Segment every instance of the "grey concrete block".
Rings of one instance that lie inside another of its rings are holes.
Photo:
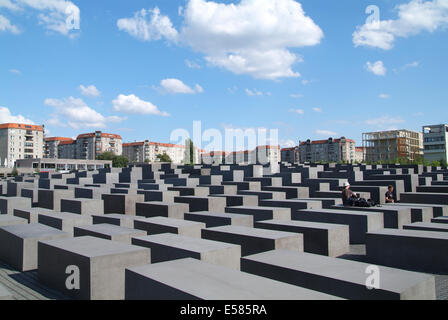
[[[384,229],[373,232],[369,232],[366,237],[366,253],[368,262],[393,267],[410,270],[415,270],[423,272],[448,274],[448,255],[442,253],[448,252],[448,233],[444,232],[405,230]]]
[[[61,201],[61,212],[66,212],[73,213],[81,215],[91,215],[96,214],[96,215],[104,213],[104,204],[103,200],[97,199],[75,199],[71,200],[63,199]]]
[[[448,205],[448,194],[444,193],[437,193],[419,192],[421,193],[415,192],[406,192],[401,194],[401,199],[402,203],[408,203],[437,204]]]
[[[438,217],[431,220],[432,223],[441,223],[448,224],[448,217],[444,216],[445,217]]]
[[[428,207],[432,209],[433,211],[433,216],[434,218],[442,216],[448,216],[448,205],[427,204],[418,203],[413,204],[407,203],[396,203],[392,205],[399,206],[408,206],[410,205],[416,207]]]
[[[89,236],[96,237],[108,240],[117,241],[124,243],[131,244],[132,237],[146,236],[144,235],[148,234],[144,231],[128,228],[118,226],[111,224],[97,224],[86,226],[74,227],[74,236],[76,237]]]
[[[25,209],[14,209],[14,213],[13,211],[14,216],[25,219],[31,224],[37,224],[38,222],[39,213],[57,213],[53,210],[36,207],[35,208]]]
[[[226,199],[219,197],[204,197],[188,196],[183,197],[175,197],[175,203],[184,203],[189,204],[189,212],[207,211],[216,212],[220,212],[224,213],[226,205]]]
[[[232,225],[249,227],[253,227],[254,221],[253,216],[249,215],[245,215],[228,213],[201,212],[200,212],[195,212],[191,213],[185,213],[184,218],[186,220],[200,222],[205,223],[206,227],[208,228],[227,225]]]
[[[17,197],[0,197],[0,214],[4,214],[13,215],[14,208],[15,209],[28,209],[32,207],[31,199],[27,198]]]
[[[403,225],[408,224],[412,222],[412,215],[410,207],[396,206],[395,204],[390,206],[370,207],[355,207],[339,205],[330,207],[332,209],[336,209],[352,211],[375,212],[383,213],[384,219],[384,228],[402,229]]]
[[[241,265],[242,271],[309,289],[349,299],[362,300],[366,299],[375,300],[420,300],[424,299],[435,300],[435,277],[430,275],[379,266],[379,289],[368,290],[367,286],[368,270],[369,264],[353,261],[322,256],[307,253],[295,252],[284,250],[276,250],[242,258]]]
[[[11,215],[0,215],[0,227],[8,226],[11,225],[24,224],[28,224],[28,220],[18,217]]]
[[[122,227],[129,228],[134,228],[134,220],[137,218],[134,216],[130,216],[119,214],[106,214],[104,215],[92,215],[92,220],[93,224],[110,224]]]
[[[38,241],[44,240],[66,238],[70,236],[68,233],[40,224],[20,224],[1,227],[0,230],[0,254],[0,260],[8,264],[15,269],[23,272],[37,269],[37,260],[38,252],[37,247]]]
[[[264,200],[260,201],[260,206],[265,207],[277,207],[290,208],[291,212],[292,213],[298,210],[307,209],[321,209],[322,207],[322,202],[321,202],[317,200],[298,200],[289,199],[287,200],[278,200],[280,201],[272,200]]]
[[[38,223],[52,227],[63,231],[69,233],[72,237],[74,234],[74,227],[80,226],[91,225],[92,223],[92,217],[88,215],[81,215],[70,213],[60,212],[62,213],[39,213],[38,219]]]
[[[59,212],[61,211],[61,199],[74,199],[75,194],[74,190],[49,190],[39,189],[38,194],[38,206],[42,208],[53,210]]]
[[[179,259],[187,258],[191,257],[206,262],[238,270],[240,269],[241,247],[237,245],[220,242],[197,238],[187,237],[168,233],[141,237],[133,237],[132,244],[149,248],[151,249],[151,262],[156,263]]]
[[[196,222],[177,219],[173,219],[164,217],[154,217],[152,218],[141,218],[135,219],[134,224],[134,228],[140,230],[146,231],[148,235],[151,235],[165,233],[172,233],[181,235],[186,236],[200,238],[201,236],[201,229],[205,228],[205,224],[203,223]]]
[[[226,207],[226,213],[229,213],[245,215],[249,215],[253,216],[254,221],[271,220],[273,219],[278,220],[291,220],[291,211],[289,208],[279,207],[268,207],[246,206],[240,206],[236,207]]]
[[[14,298],[12,294],[1,284],[0,285],[0,301],[9,300],[14,300]]]
[[[268,220],[255,223],[255,227],[265,229],[290,232],[303,234],[304,240],[304,252],[312,253],[322,255],[333,257],[337,257],[347,253],[350,251],[349,237],[349,229],[348,225],[329,224],[303,221],[290,221]]]
[[[149,249],[88,236],[76,238],[39,242],[39,259],[38,278],[41,283],[62,293],[69,297],[85,300],[119,300],[124,299],[125,279],[125,268],[131,267],[150,263],[150,249]],[[76,266],[79,271],[80,289],[68,289],[66,283],[70,275],[66,269],[71,266]]]
[[[189,211],[189,205],[182,203],[170,203],[151,201],[153,202],[136,202],[136,216],[143,217],[155,217],[159,216],[178,219],[183,219],[185,213]]]
[[[303,235],[295,233],[260,229],[251,228],[239,226],[224,226],[220,227],[208,228],[202,230],[202,238],[210,240],[218,241],[240,245],[242,250],[242,256],[245,256],[266,251],[277,249],[286,249],[298,251],[303,251]]]
[[[135,195],[113,194],[103,194],[102,199],[104,202],[104,214],[121,214],[135,216],[136,214],[136,202],[144,202],[144,195],[140,194]]]
[[[433,208],[429,207],[422,207],[417,205],[415,206],[410,204],[406,206],[402,205],[398,206],[398,207],[402,208],[409,208],[411,212],[411,221],[412,223],[417,222],[430,222],[430,220],[434,217],[433,214]],[[387,205],[383,205],[383,207],[388,208],[395,208],[397,207],[393,204],[385,204]]]
[[[325,300],[336,299],[331,296],[257,276],[200,261],[192,258],[183,259],[126,269],[126,299],[131,300],[224,300]]]
[[[282,187],[262,187],[262,191],[270,191],[281,192],[285,192],[286,196],[286,199],[308,198],[310,197],[309,188],[307,187],[298,187],[284,186]]]
[[[408,230],[431,231],[440,232],[448,232],[448,226],[447,224],[439,223],[417,222],[411,224],[403,226],[403,229]]]
[[[344,224],[349,226],[350,240],[350,244],[365,244],[366,233],[372,231],[382,229],[384,225],[383,218],[383,214],[379,212],[355,211],[347,210],[321,209],[315,210],[303,210],[297,211],[292,214],[292,219],[301,221],[318,222],[325,223]]]
[[[222,197],[226,199],[226,205],[227,207],[236,206],[257,206],[258,204],[258,196],[254,195],[226,195],[222,194],[224,195],[214,195],[214,197]]]

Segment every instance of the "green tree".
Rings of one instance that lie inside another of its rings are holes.
[[[441,165],[440,161],[435,160],[435,162],[434,160],[431,164],[431,166],[436,167],[442,166]]]
[[[159,161],[162,162],[167,163],[171,163],[172,161],[172,160],[169,155],[168,155],[165,153],[161,154],[159,154],[156,156]]]
[[[14,167],[11,172],[11,174],[14,178],[15,177],[19,175],[17,168]]]
[[[127,167],[128,163],[129,162],[127,158],[123,156],[118,156],[111,152],[105,152],[97,156],[97,160],[110,161],[112,161],[112,166],[115,168],[122,168]]]
[[[189,165],[194,165],[196,162],[194,148],[194,144],[192,140],[191,139],[187,139],[185,143],[185,151],[184,164]]]

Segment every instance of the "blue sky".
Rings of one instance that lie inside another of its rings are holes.
[[[75,136],[80,133],[98,130],[121,134],[125,142],[147,139],[168,143],[173,129],[184,128],[191,131],[193,120],[201,120],[203,128],[257,128],[278,129],[281,146],[291,146],[301,140],[344,136],[355,139],[360,146],[362,132],[396,128],[420,130],[423,125],[448,122],[447,58],[448,46],[448,0],[418,1],[390,1],[257,0],[229,1],[180,0],[161,1],[60,0],[0,0],[0,122],[27,121],[45,125],[51,136]],[[376,29],[366,22],[366,7],[375,3],[381,17]],[[80,30],[69,30],[65,21],[69,13],[80,18]]]

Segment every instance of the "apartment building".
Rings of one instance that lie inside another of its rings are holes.
[[[363,147],[355,147],[355,156],[354,161],[357,163],[362,163],[364,162],[365,154],[365,148]]]
[[[128,143],[123,144],[123,155],[131,162],[158,162],[157,155],[167,154],[174,164],[181,164],[184,162],[185,152],[185,146],[181,145],[169,144],[165,143],[151,142],[148,139],[142,142],[138,142]]]
[[[17,160],[21,159],[42,158],[44,149],[44,127],[37,125],[20,124],[14,123],[6,123],[4,124],[0,124],[0,165],[9,168],[14,167]]]
[[[301,163],[308,162],[347,162],[352,163],[355,159],[355,141],[344,137],[338,139],[329,138],[328,140],[318,140],[314,141],[308,140],[299,144],[299,158]]]
[[[44,138],[44,150],[43,157],[45,158],[54,159],[59,158],[58,146],[62,143],[70,142],[74,142],[74,140],[70,138],[58,137],[51,137],[47,138]]]
[[[293,147],[291,148],[285,148],[281,149],[281,162],[283,162],[294,163],[299,162],[299,148],[297,147]]]
[[[58,145],[58,159],[76,159],[76,149],[77,145],[76,140],[71,139],[64,141],[60,141]]]
[[[97,131],[93,133],[82,134],[77,137],[76,142],[76,155],[75,159],[91,160],[95,160],[97,156],[105,152],[111,152],[117,155],[122,155],[122,139],[120,135],[112,134],[108,133],[104,133],[100,131]]]
[[[214,151],[207,153],[201,153],[201,162],[204,164],[258,164],[279,163],[281,159],[280,158],[280,146],[259,146],[253,150],[238,151],[234,152]]]
[[[411,161],[417,160],[423,156],[423,133],[407,130],[391,130],[389,131],[381,131],[377,132],[363,133],[363,146],[365,149],[365,161],[370,162],[376,162],[383,161],[387,162],[394,161],[401,158]]]
[[[430,162],[443,160],[446,161],[448,160],[448,152],[447,148],[448,138],[448,125],[444,124],[439,125],[431,125],[423,127],[423,137],[424,155],[424,159],[430,161]]]

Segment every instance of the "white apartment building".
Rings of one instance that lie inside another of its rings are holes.
[[[112,134],[108,133],[104,133],[100,131],[97,131],[93,133],[82,134],[77,137],[76,142],[76,159],[95,160],[97,156],[105,152],[111,152],[117,155],[122,155],[123,150],[122,147],[122,139],[120,135]]]
[[[64,144],[68,142],[74,143],[74,140],[70,138],[58,137],[50,137],[44,139],[44,158],[51,159],[55,159],[60,158],[58,148],[61,143]]]
[[[148,139],[142,142],[138,142],[128,143],[123,144],[123,155],[131,162],[143,163],[144,162],[158,162],[157,155],[167,154],[170,158],[174,164],[181,164],[184,162],[185,154],[185,146],[181,145],[169,144],[165,143],[151,142]],[[196,148],[194,152],[199,152]],[[199,159],[198,155],[195,159]]]
[[[44,145],[44,130],[43,126],[12,123],[6,123],[4,124],[0,124],[0,165],[4,167],[11,168],[15,166],[16,161],[20,159],[41,158],[43,157]]]
[[[255,150],[238,151],[234,152],[214,151],[207,153],[201,153],[201,160],[203,164],[258,164],[279,163],[281,160],[281,155],[280,146],[258,146]]]
[[[314,141],[308,140],[305,142],[301,142],[299,148],[300,162],[337,162],[342,161],[351,163],[355,161],[355,141],[350,139],[346,139],[344,136],[339,139],[330,138],[327,140],[320,140]]]
[[[444,124],[439,125],[432,125],[423,127],[423,135],[424,155],[424,159],[430,161],[430,162],[443,160],[446,161],[448,160],[448,152],[447,148],[448,142],[448,125]]]

